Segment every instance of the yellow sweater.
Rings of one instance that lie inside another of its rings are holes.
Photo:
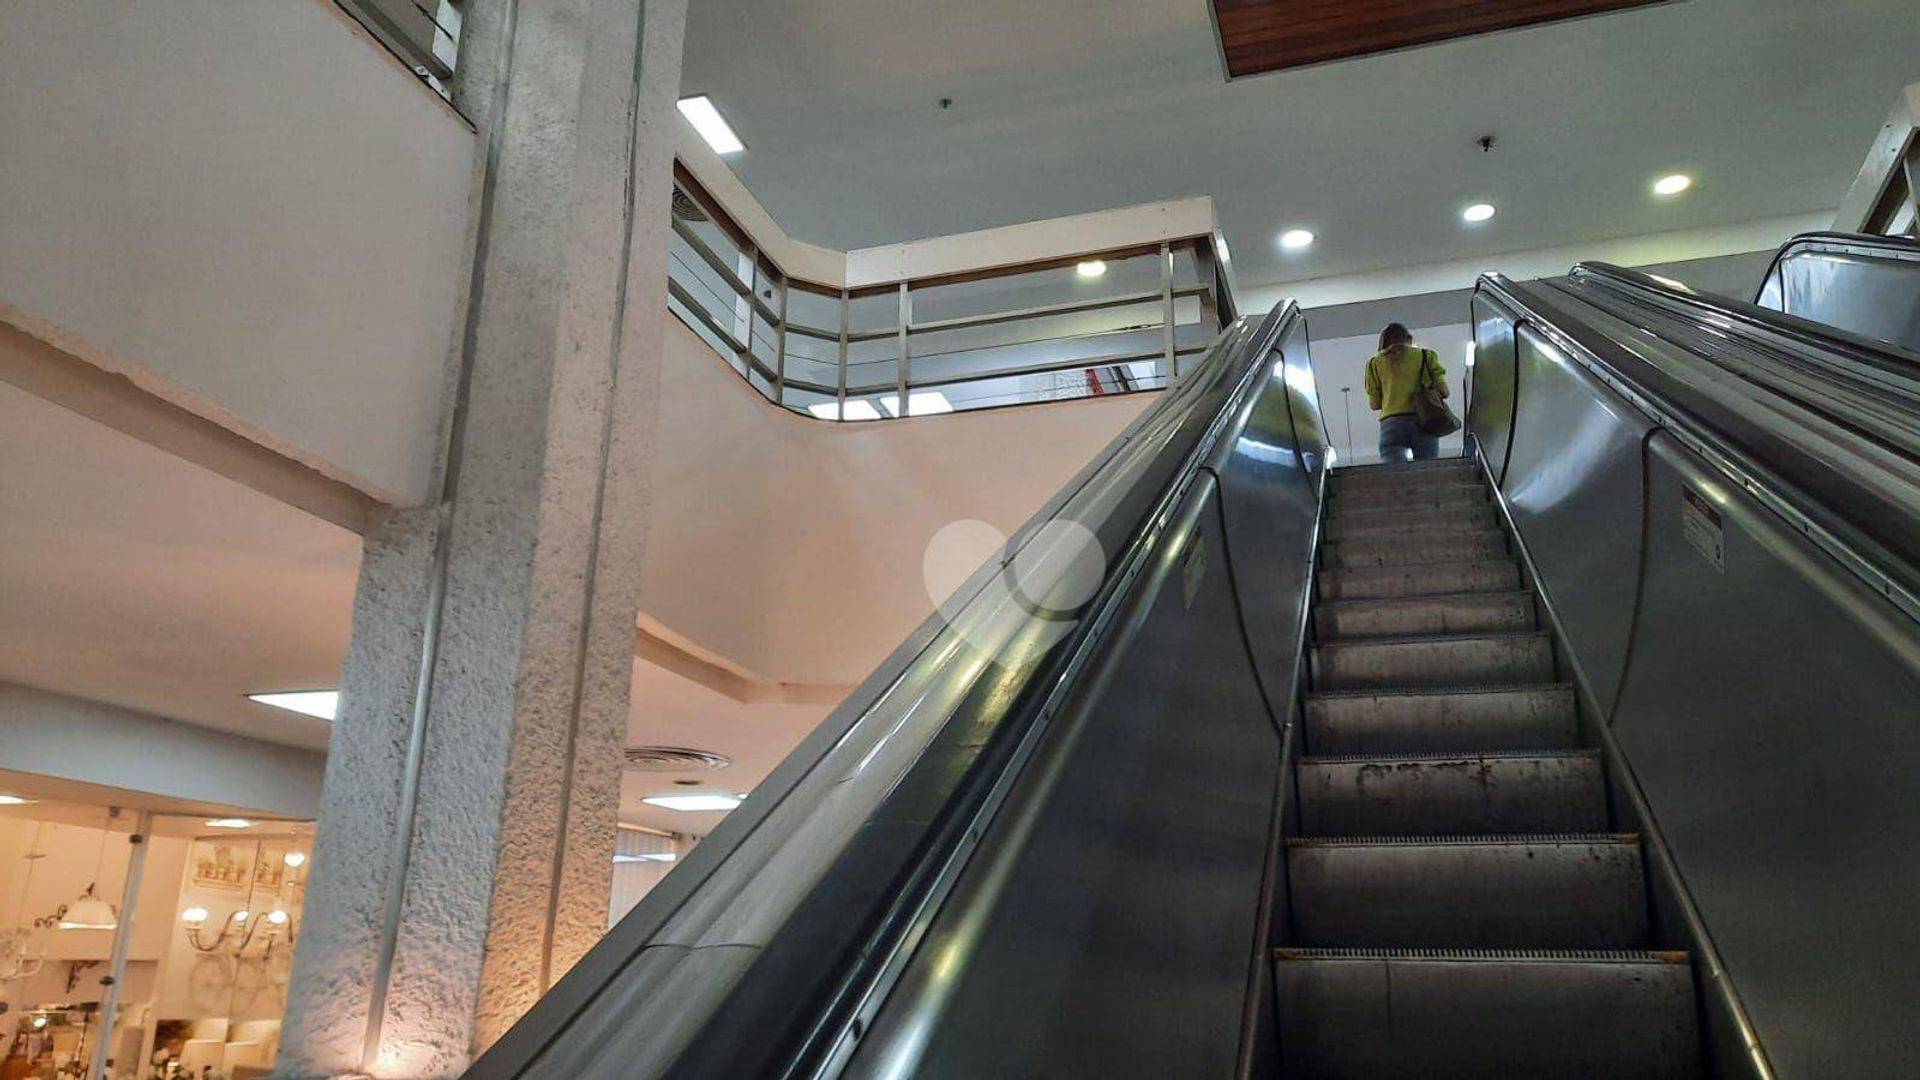
[[[1414,397],[1420,387],[1423,367],[1433,384],[1444,389],[1446,385],[1445,372],[1433,350],[1404,346],[1377,353],[1367,361],[1364,381],[1370,408],[1379,413],[1382,419],[1392,416],[1415,414]]]

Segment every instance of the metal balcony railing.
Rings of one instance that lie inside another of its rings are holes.
[[[339,7],[358,22],[417,76],[444,98],[451,99],[453,74],[457,63],[464,0],[335,0]]]
[[[1213,235],[1182,237],[1147,246],[1066,254],[1049,261],[852,288],[832,287],[791,277],[774,264],[684,169],[676,168],[669,309],[731,364],[753,388],[783,408],[825,420],[865,421],[1161,389],[1180,373],[1183,360],[1201,353],[1233,315]]]

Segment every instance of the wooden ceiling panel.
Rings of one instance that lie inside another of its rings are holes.
[[[1672,0],[1211,0],[1228,76],[1232,78],[1362,56],[1500,30],[1663,3]]]

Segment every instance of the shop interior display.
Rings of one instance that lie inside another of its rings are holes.
[[[75,1080],[86,1075],[104,1040],[111,1080],[253,1080],[271,1072],[301,918],[311,851],[311,823],[152,815],[142,860],[132,859],[135,814],[49,800],[0,808],[0,1080]],[[112,1023],[103,1015],[116,938],[124,934],[126,950]],[[129,868],[138,869],[136,889],[127,893]],[[135,897],[128,912],[119,909],[127,895]]]

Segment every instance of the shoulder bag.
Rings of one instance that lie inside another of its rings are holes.
[[[1419,388],[1414,395],[1413,402],[1415,406],[1417,427],[1425,435],[1442,438],[1461,429],[1461,423],[1434,385],[1430,373],[1434,355],[1433,350],[1422,349]]]

